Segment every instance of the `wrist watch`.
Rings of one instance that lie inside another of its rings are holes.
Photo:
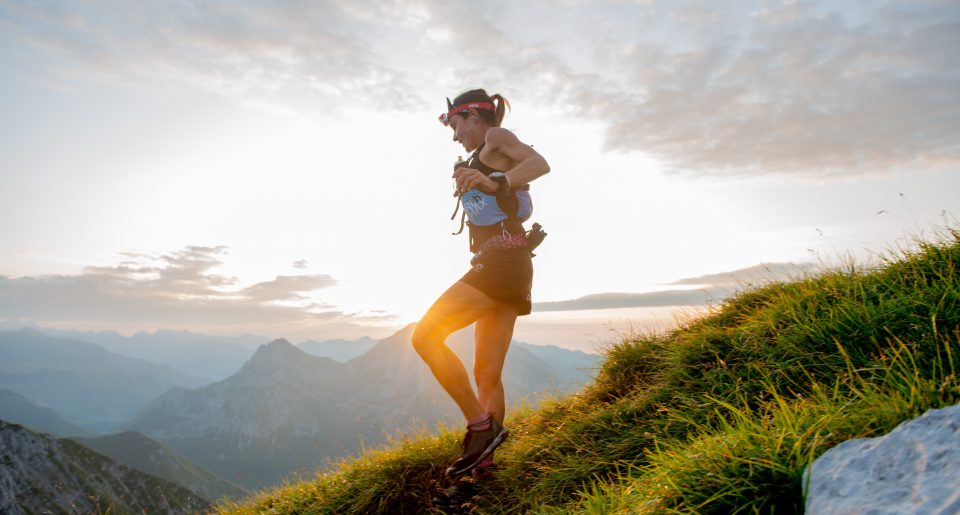
[[[494,194],[501,196],[509,194],[509,185],[508,180],[504,173],[500,172],[494,172],[489,175],[489,178],[493,180],[497,183],[497,189]]]

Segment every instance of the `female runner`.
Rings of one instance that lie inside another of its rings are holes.
[[[453,139],[472,154],[469,160],[454,171],[458,197],[468,219],[472,265],[465,275],[442,294],[418,323],[411,338],[413,346],[441,385],[457,404],[468,422],[461,455],[446,471],[449,478],[470,472],[476,478],[493,465],[493,451],[510,433],[504,426],[505,402],[501,373],[517,317],[531,312],[532,256],[522,222],[530,217],[532,209],[528,183],[549,172],[550,167],[542,156],[500,125],[509,104],[500,94],[489,96],[482,88],[462,93],[451,102],[447,100],[448,111],[440,116],[440,121],[453,130]],[[448,335],[475,322],[475,353],[474,378],[478,387],[475,395],[464,365],[444,343]]]

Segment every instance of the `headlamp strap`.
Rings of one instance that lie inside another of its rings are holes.
[[[448,118],[454,114],[471,109],[483,109],[492,111],[496,109],[493,104],[489,102],[469,102],[450,107],[447,114]]]

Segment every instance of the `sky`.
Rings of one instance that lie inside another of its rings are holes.
[[[255,334],[298,340],[386,336],[418,318],[470,266],[466,236],[454,233],[451,167],[463,150],[437,120],[448,98],[478,86],[507,98],[513,108],[502,124],[546,158],[552,171],[531,184],[534,216],[549,234],[534,258],[534,314],[517,320],[516,339],[590,351],[635,331],[659,329],[696,315],[736,288],[815,271],[851,259],[866,265],[957,222],[960,172],[960,5],[954,1],[848,2],[519,1],[383,1],[38,2],[0,1],[0,328],[30,322],[67,329],[112,329],[125,334],[166,328],[230,335]]]

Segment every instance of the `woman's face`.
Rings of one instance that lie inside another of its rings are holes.
[[[467,152],[470,152],[479,146],[478,135],[479,131],[475,130],[479,122],[479,117],[474,110],[465,115],[458,114],[451,117],[449,125],[453,131],[453,141],[462,144]]]

